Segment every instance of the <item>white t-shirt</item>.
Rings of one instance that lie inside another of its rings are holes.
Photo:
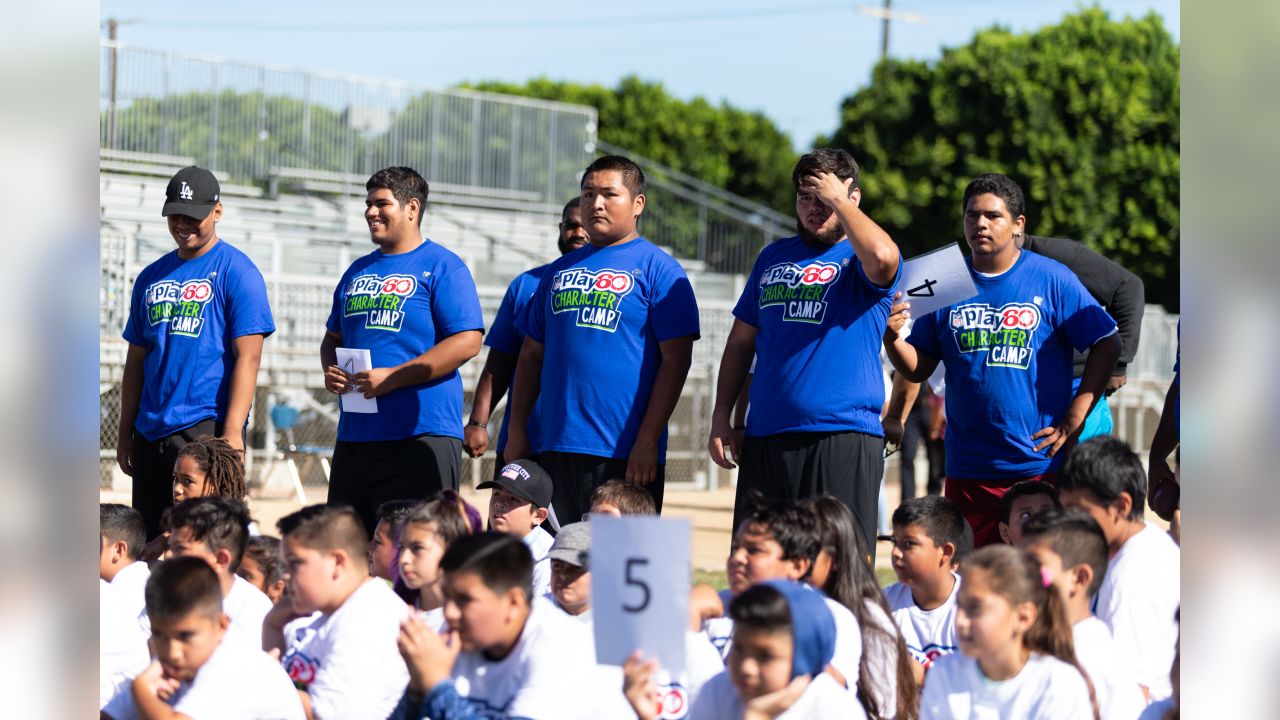
[[[987,679],[982,673],[976,660],[961,654],[954,654],[937,659],[927,674],[921,699],[920,720],[951,720],[955,718],[978,720],[1001,720],[1011,718],[1031,720],[1090,720],[1094,717],[1088,689],[1084,678],[1076,668],[1053,657],[1033,653],[1021,671],[1013,678],[998,682]]]
[[[144,606],[140,607],[130,587],[107,582],[100,579],[100,689],[99,708],[103,707],[123,689],[127,691],[130,680],[143,670],[151,662],[147,643],[150,633]],[[134,563],[140,566],[146,572],[146,563]],[[134,566],[130,565],[116,579]]]
[[[832,614],[836,630],[834,655],[830,664],[849,682],[855,682],[859,672],[862,650],[862,635],[856,619],[849,610],[838,602],[824,596],[824,600]],[[728,616],[704,621],[703,633],[726,661],[732,646],[733,621]],[[720,593],[727,609],[731,599],[727,590]]]
[[[1089,676],[1097,697],[1101,718],[1137,718],[1145,705],[1145,701],[1131,669],[1121,664],[1110,630],[1102,621],[1095,617],[1090,617],[1073,625],[1073,637],[1077,661]]]
[[[384,720],[396,707],[408,684],[408,672],[397,647],[400,623],[411,610],[382,579],[368,578],[332,615],[317,614],[291,622],[283,629],[286,648],[282,663],[292,680],[306,687],[311,699],[314,715],[320,720]]]
[[[1175,615],[1180,603],[1180,550],[1168,534],[1153,525],[1148,525],[1128,540],[1111,560],[1095,601],[1095,615],[1110,627],[1122,664],[1133,669],[1137,682],[1148,687],[1152,699],[1161,699],[1172,694],[1169,674],[1175,653],[1178,631]]]
[[[822,673],[810,683],[803,694],[792,707],[778,716],[778,720],[862,720],[867,717],[855,694],[842,687],[828,674]],[[744,710],[744,705],[726,670],[718,674],[706,683],[694,704],[689,720],[720,720],[741,718]]]
[[[447,624],[443,612],[443,607],[427,610],[415,610],[419,618],[424,621],[427,626],[438,633],[443,633],[447,628]]]
[[[228,633],[190,683],[184,683],[168,702],[174,710],[197,720],[304,720],[304,710],[294,687],[287,674],[269,655]],[[103,710],[115,720],[133,720],[138,717],[130,686],[126,686]]]
[[[877,701],[884,709],[883,716],[891,718],[897,716],[897,678],[898,649],[896,644],[899,631],[895,623],[879,604],[865,599],[866,611],[872,620],[884,633],[868,632],[863,634],[864,647],[863,651],[867,656],[872,690],[878,694]],[[857,676],[847,678],[850,685],[856,687]]]
[[[251,646],[262,647],[262,627],[265,616],[273,607],[269,598],[251,583],[236,575],[231,590],[223,599],[223,611],[231,619],[227,632],[237,634]]]
[[[502,660],[490,661],[480,651],[463,651],[454,666],[452,675],[456,691],[483,717],[499,711],[504,716],[524,717],[533,720],[553,720],[598,717],[590,702],[582,702],[584,679],[597,678],[592,639],[582,624],[571,620],[559,609],[538,598],[533,604],[520,637],[512,651]]]
[[[532,592],[531,597],[538,598],[551,593],[551,563],[548,554],[554,542],[554,538],[539,525],[522,538],[531,553],[534,565],[533,569]]]
[[[894,620],[902,634],[906,645],[913,658],[929,669],[937,658],[957,652],[959,647],[955,627],[955,619],[960,578],[957,574],[952,573],[954,580],[952,592],[942,605],[932,610],[923,610],[915,604],[909,587],[901,583],[895,583],[885,588],[884,592]]]

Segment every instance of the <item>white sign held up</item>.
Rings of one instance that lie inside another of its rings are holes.
[[[366,348],[340,348],[336,348],[338,366],[347,373],[353,375],[360,372],[372,369],[371,352]],[[362,413],[378,413],[376,398],[365,398],[363,394],[353,388],[341,395],[341,404],[343,412]]]
[[[591,521],[591,594],[597,663],[621,666],[629,655],[638,649],[648,658],[657,658],[662,667],[674,675],[684,670],[684,644],[688,620],[691,524],[686,518],[592,516]]]
[[[919,317],[944,307],[969,299],[978,293],[957,242],[943,247],[907,260],[903,265],[902,280],[899,289],[903,296],[900,301],[910,302],[911,317]]]

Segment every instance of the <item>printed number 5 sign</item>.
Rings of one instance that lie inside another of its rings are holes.
[[[688,519],[649,517],[593,517],[591,521],[591,545],[590,560],[592,605],[597,663],[621,666],[631,653],[638,649],[648,658],[657,658],[663,667],[674,674],[684,670],[684,642],[688,619],[688,602],[690,587],[690,547],[691,527]]]
[[[906,261],[903,266],[902,280],[898,290],[904,295],[901,301],[910,302],[910,313],[913,318],[920,317],[935,310],[969,299],[978,293],[957,242],[944,247],[921,255]]]

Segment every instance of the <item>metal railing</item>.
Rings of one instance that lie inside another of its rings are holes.
[[[265,184],[273,168],[301,167],[322,171],[367,175],[387,165],[407,165],[418,169],[428,180],[490,189],[534,193],[552,203],[577,192],[579,176],[595,152],[596,110],[590,107],[465,90],[430,90],[399,82],[230,62],[223,60],[102,42],[100,147],[116,150],[190,157],[198,164],[244,184]]]

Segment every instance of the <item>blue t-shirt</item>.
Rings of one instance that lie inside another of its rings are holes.
[[[333,307],[327,323],[328,330],[341,333],[343,347],[370,349],[372,367],[394,367],[427,352],[443,339],[460,332],[484,329],[477,291],[469,270],[456,254],[425,238],[423,244],[409,252],[386,256],[378,249],[354,262],[335,289]],[[463,384],[456,370],[436,380],[400,388],[377,398],[377,413],[341,413],[337,440],[352,442],[399,440],[424,434],[462,438]]]
[[[142,270],[134,285],[129,317],[123,335],[127,342],[147,349],[143,370],[143,384],[135,429],[148,440],[157,440],[208,419],[225,420],[235,355],[232,351],[234,338],[255,334],[270,335],[275,329],[262,274],[244,253],[219,239],[203,256],[185,261],[174,250]]]
[[[645,413],[661,358],[659,342],[684,337],[699,337],[699,314],[692,287],[684,271],[675,259],[642,237],[626,243],[602,248],[588,245],[553,262],[541,280],[526,315],[526,333],[545,347],[541,375],[542,452],[558,451],[612,458],[628,458]],[[664,463],[667,439],[665,430],[659,442],[659,462]]]
[[[880,413],[885,399],[879,350],[900,268],[889,287],[879,288],[868,279],[847,238],[827,248],[812,244],[799,236],[779,240],[762,249],[734,312],[735,317],[759,330],[756,339],[756,364],[750,392],[751,411],[747,420],[746,435],[763,436],[786,432],[822,432],[855,431],[881,437]]]
[[[954,479],[1007,480],[1039,475],[1056,469],[1065,457],[1063,452],[1049,459],[1043,450],[1037,453],[1032,435],[1060,420],[1072,400],[1073,348],[1083,351],[1117,330],[1115,321],[1102,309],[1067,266],[1024,249],[1012,267],[1000,276],[987,277],[973,271],[971,258],[965,259],[979,293],[974,298],[917,318],[907,339],[914,347],[946,364],[946,475]]]
[[[485,342],[490,348],[518,357],[526,335],[520,325],[524,317],[526,308],[536,290],[540,280],[551,265],[547,264],[522,273],[511,282],[502,300]],[[525,426],[531,453],[535,454],[539,452],[541,442],[539,409],[536,403]],[[510,404],[504,413],[496,447],[498,454],[503,452],[507,442],[510,414]],[[508,385],[508,399],[514,396],[514,371]]]

